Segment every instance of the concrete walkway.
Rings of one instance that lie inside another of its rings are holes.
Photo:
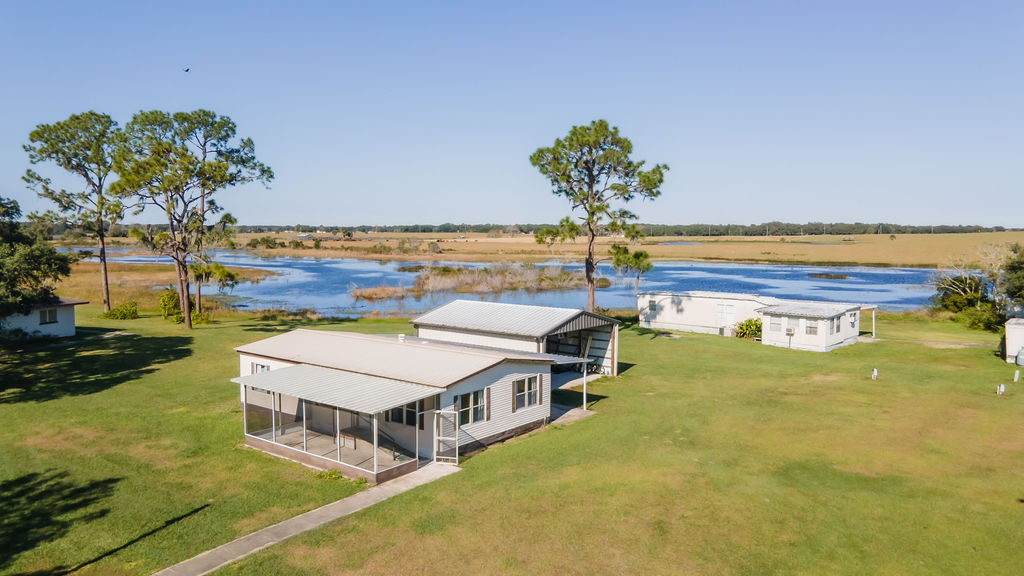
[[[548,424],[564,425],[592,415],[596,412],[592,410],[584,410],[579,407],[572,407],[553,403],[551,407],[551,416]]]
[[[461,470],[453,464],[431,463],[413,472],[284,521],[247,535],[158,572],[156,576],[198,576],[210,573],[221,567],[278,542],[346,516],[396,495]]]

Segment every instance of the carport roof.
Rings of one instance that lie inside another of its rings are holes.
[[[760,308],[756,311],[766,315],[779,316],[813,318],[828,318],[840,315],[853,310],[859,310],[861,305],[846,303],[800,301],[788,301],[781,304]]]
[[[560,333],[619,324],[617,320],[579,309],[461,300],[456,300],[419,316],[411,321],[412,325],[442,328],[453,328],[477,332],[537,338]]]
[[[232,382],[352,411],[373,414],[438,394],[438,389],[434,387],[334,369],[301,364],[235,378]]]

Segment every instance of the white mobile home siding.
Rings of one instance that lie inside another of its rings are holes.
[[[239,355],[239,376],[244,376],[254,374],[253,365],[258,364],[268,366],[269,371],[289,366],[295,365],[295,363],[241,353]],[[240,400],[244,401],[241,395],[244,395],[244,389],[240,386]]]
[[[736,325],[748,319],[761,317],[757,309],[774,303],[777,299],[752,295],[721,293],[670,294],[649,293],[638,295],[638,308],[641,326],[647,328],[673,330],[712,334],[720,334],[731,336]],[[652,301],[656,304],[653,310],[650,305]]]
[[[31,335],[46,337],[65,337],[74,336],[76,332],[75,325],[75,306],[55,306],[56,312],[56,323],[40,324],[40,310],[36,309],[27,314],[17,314],[3,318],[0,322],[4,330],[12,330],[19,329]]]
[[[1007,321],[1005,330],[1006,346],[1006,361],[1012,363],[1018,362],[1018,356],[1024,348],[1024,318],[1015,318]]]
[[[481,346],[500,348],[530,352],[543,352],[538,341],[532,338],[508,335],[489,334],[455,329],[448,329],[432,327],[416,327],[415,332],[417,337],[425,339]]]
[[[829,318],[803,318],[788,316],[773,316],[766,313],[762,320],[762,342],[767,345],[810,351],[827,351],[856,342],[859,336],[859,323],[860,315],[858,311],[852,311]],[[817,334],[807,334],[807,326],[817,326]],[[830,325],[838,319],[838,330],[831,332]],[[786,331],[790,327],[794,328],[792,337],[787,336]],[[778,325],[778,330],[772,327]]]
[[[459,395],[490,388],[490,420],[472,423],[460,427],[459,444],[463,445],[497,435],[515,428],[546,419],[550,416],[551,382],[549,366],[544,364],[518,363],[503,363],[469,378],[450,387],[441,394],[442,407],[447,410],[457,409],[457,399]],[[519,379],[539,375],[540,404],[513,411],[514,401],[514,382]]]

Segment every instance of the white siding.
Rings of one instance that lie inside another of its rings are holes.
[[[431,327],[419,327],[416,331],[416,336],[424,339],[500,348],[530,352],[539,352],[537,340],[530,338],[506,335],[495,335],[463,331],[456,329],[446,329]]]
[[[56,308],[57,323],[39,324],[39,310],[34,310],[28,314],[7,316],[0,323],[5,331],[18,329],[35,336],[42,337],[67,337],[75,335],[75,306],[61,306]]]
[[[551,385],[550,369],[546,364],[504,363],[461,382],[444,391],[441,396],[442,407],[446,409],[457,409],[457,397],[462,394],[484,389],[490,386],[490,420],[472,423],[460,427],[460,445],[483,439],[540,420],[550,417]],[[540,375],[541,403],[514,411],[514,380]]]
[[[1006,361],[1014,364],[1017,360],[1017,355],[1024,346],[1024,323],[1011,321],[1006,324]]]
[[[829,326],[835,326],[835,317],[822,319],[816,318],[803,318],[781,317],[781,330],[771,330],[773,316],[767,315],[762,319],[762,344],[799,350],[824,352],[856,342],[859,334],[859,312],[853,312],[841,315],[838,319],[839,330],[833,333]],[[817,334],[807,334],[807,325],[817,325]],[[792,337],[786,335],[786,329],[791,326],[795,329]],[[850,314],[855,314],[851,324]]]
[[[274,359],[270,359],[241,353],[239,355],[239,366],[240,364],[239,376],[244,376],[254,374],[253,368],[253,364],[259,364],[268,366],[270,370],[278,369],[284,367],[295,365],[294,363]],[[240,386],[240,395],[242,394],[242,390]],[[239,397],[242,402],[244,398]]]
[[[763,297],[725,294],[716,296],[708,295],[676,294],[639,294],[638,299],[638,308],[641,326],[646,328],[674,330],[713,334],[721,334],[730,335],[737,324],[745,320],[759,317],[757,309],[774,303],[776,299]],[[653,311],[650,306],[652,300],[656,304]]]

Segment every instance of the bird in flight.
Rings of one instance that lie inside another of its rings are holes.
[[[188,73],[190,70],[190,68],[186,68],[182,70],[185,72]]]

